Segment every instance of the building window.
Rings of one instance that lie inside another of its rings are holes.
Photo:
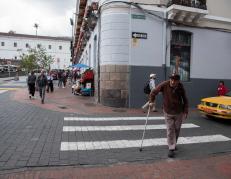
[[[27,42],[26,44],[26,48],[29,48],[29,44]]]
[[[177,31],[172,31],[171,47],[170,54],[170,72],[173,73],[178,73],[180,76],[182,81],[189,81],[190,79],[190,69],[191,49],[191,32],[181,31],[175,30]]]
[[[17,47],[17,43],[15,41],[14,43],[14,47]]]
[[[1,42],[1,46],[5,46],[5,43],[3,42]]]
[[[59,50],[62,50],[62,46],[59,46]]]
[[[50,45],[49,44],[48,49],[51,49],[53,47]]]

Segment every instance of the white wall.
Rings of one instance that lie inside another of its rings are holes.
[[[191,78],[210,79],[230,79],[231,77],[231,33],[218,31],[214,30],[205,29],[191,28],[173,28],[176,29],[186,30],[193,33],[192,35],[191,58],[191,63],[190,76]]]
[[[129,63],[129,41],[130,37],[129,28],[130,20],[128,8],[124,10],[122,9],[110,8],[112,9],[107,9],[103,11],[102,10],[101,21],[101,38],[100,55],[101,65],[109,64],[113,64],[126,65]]]
[[[131,44],[131,60],[130,65],[137,66],[162,66],[163,60],[163,52],[162,54],[163,48],[163,21],[157,19],[152,16],[145,15],[145,19],[136,19],[132,18],[131,21],[131,32],[147,33],[147,39],[132,39],[132,38],[129,40]],[[132,14],[139,15],[144,15],[136,11],[133,11]]]
[[[64,68],[69,66],[70,64],[71,66],[70,57],[70,41],[59,40],[49,39],[29,38],[27,37],[5,36],[0,36],[0,58],[3,59],[15,59],[15,56],[17,56],[17,59],[20,59],[20,55],[25,54],[26,54],[29,48],[26,48],[26,44],[29,44],[31,48],[33,48],[37,47],[37,44],[40,44],[48,51],[46,52],[54,58],[54,62],[51,66],[52,69]],[[1,46],[1,42],[5,42],[5,46]],[[18,47],[14,47],[14,42],[16,42]],[[59,46],[63,46],[61,50],[60,51]],[[49,45],[51,45],[51,49],[48,48]],[[58,60],[59,58],[59,64],[58,62],[57,58]]]

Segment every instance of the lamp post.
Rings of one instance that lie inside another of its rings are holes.
[[[37,35],[37,30],[39,26],[36,22],[34,25],[34,27],[36,30],[36,37]]]
[[[74,41],[73,37],[74,37],[73,33],[74,29],[74,25],[73,18],[70,18],[70,24],[72,29],[72,33],[70,46],[71,54],[71,60],[73,65],[73,49],[74,51],[73,46],[73,41]]]

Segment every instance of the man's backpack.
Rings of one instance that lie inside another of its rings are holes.
[[[149,81],[145,84],[144,89],[144,93],[146,94],[150,94],[151,90],[150,91]]]

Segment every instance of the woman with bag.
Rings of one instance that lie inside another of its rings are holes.
[[[47,88],[47,92],[48,94],[50,90],[52,93],[54,89],[53,84],[53,77],[50,71],[49,74],[47,76],[47,82],[48,80]]]
[[[156,74],[150,74],[150,79],[147,86],[149,87],[150,91],[149,90],[145,90],[150,92],[146,95],[150,95],[148,94],[153,90],[151,89],[155,89],[156,85],[155,84]],[[147,108],[148,110],[149,105],[149,101],[147,102],[142,106],[143,112],[146,112]],[[157,112],[156,107],[154,102],[153,104],[152,111],[155,112]]]

